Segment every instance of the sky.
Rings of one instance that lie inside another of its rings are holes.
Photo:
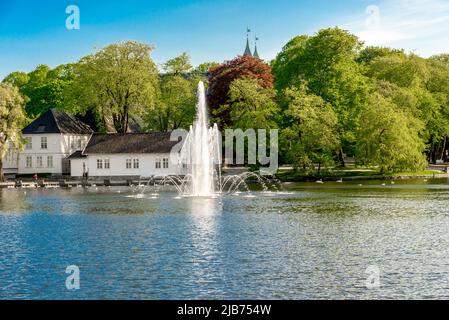
[[[312,35],[322,28],[339,26],[357,35],[367,44],[401,48],[427,57],[438,53],[449,52],[449,0],[228,0],[129,0],[125,1],[103,0],[0,0],[0,80],[13,71],[32,71],[39,63],[54,67],[60,64],[78,61],[81,57],[94,52],[110,43],[132,40],[148,43],[155,46],[152,56],[158,65],[182,52],[188,52],[194,65],[208,61],[223,62],[243,53],[246,42],[246,26],[251,29],[250,38],[252,47],[256,33],[259,39],[258,50],[263,59],[271,61],[291,37],[302,34]],[[80,13],[80,28],[72,30],[66,29],[66,20],[69,16],[65,9],[71,5],[77,5]]]

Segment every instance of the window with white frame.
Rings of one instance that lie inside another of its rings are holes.
[[[75,148],[75,138],[74,137],[70,137],[70,148],[73,149]]]
[[[26,159],[26,168],[32,168],[32,156],[27,156]]]
[[[110,159],[104,159],[104,169],[110,169]]]
[[[155,163],[155,168],[157,169],[161,169],[161,160],[160,158],[156,158]]]
[[[26,144],[25,149],[27,150],[31,150],[32,148],[32,138],[30,137],[26,137],[25,140]]]
[[[139,169],[139,159],[135,158],[137,159],[133,159],[133,168],[135,169]]]
[[[101,159],[97,159],[97,169],[103,169],[103,160]]]
[[[47,156],[47,168],[53,168],[53,156]]]
[[[126,169],[131,169],[132,167],[132,160],[130,159],[126,159]]]
[[[80,151],[82,148],[82,138],[78,138],[77,143],[77,147]]]
[[[36,160],[36,164],[37,168],[42,168],[43,166],[43,160],[42,156],[37,156]]]
[[[168,158],[164,158],[163,161],[163,167],[164,169],[168,169],[169,167],[169,160]]]
[[[47,149],[48,147],[47,141],[47,137],[41,137],[41,149]]]

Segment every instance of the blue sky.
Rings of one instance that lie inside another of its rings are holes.
[[[83,56],[110,43],[131,39],[156,45],[152,56],[158,64],[184,51],[189,53],[195,65],[205,61],[221,61],[232,58],[243,52],[246,39],[246,25],[252,29],[251,40],[256,32],[260,39],[258,47],[262,58],[271,60],[287,41],[297,34],[312,34],[321,28],[339,26],[359,35],[367,44],[391,46],[405,49],[426,56],[449,51],[449,0],[344,0],[340,1],[324,0],[171,0],[130,0],[126,1],[84,0],[49,0],[45,1],[19,0],[0,0],[0,80],[13,70],[30,71],[40,64],[47,64],[51,67],[64,63],[77,61]],[[80,8],[81,30],[66,30],[66,7],[73,4]]]

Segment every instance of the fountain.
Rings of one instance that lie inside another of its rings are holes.
[[[216,195],[216,185],[221,179],[220,174],[221,159],[220,136],[218,128],[215,123],[213,127],[209,127],[209,121],[207,111],[206,99],[204,83],[199,81],[197,94],[198,100],[196,110],[196,118],[186,138],[186,141],[181,152],[184,158],[183,162],[186,163],[189,171],[188,177],[190,178],[188,192],[191,196],[208,197]]]
[[[206,93],[204,88],[204,84],[201,80],[198,86],[198,102],[196,108],[196,118],[188,134],[185,146],[188,151],[188,157],[187,162],[190,167],[191,180],[190,183],[191,188],[190,193],[192,196],[203,197],[209,197],[215,195],[215,166],[220,164],[220,159],[218,159],[220,152],[218,137],[218,128],[216,124],[210,128],[209,125],[209,118],[207,113],[206,100]]]
[[[268,185],[273,186],[275,191],[279,191],[276,186],[277,182],[252,172],[246,172],[236,175],[227,175],[222,177],[221,166],[222,162],[221,135],[217,125],[209,126],[209,119],[207,111],[206,97],[204,83],[199,81],[197,95],[196,117],[184,141],[185,141],[180,151],[180,161],[188,171],[185,175],[175,176],[167,176],[158,182],[154,178],[150,178],[146,183],[141,183],[132,191],[137,193],[137,197],[142,197],[146,190],[153,192],[152,196],[156,198],[161,186],[169,185],[174,188],[180,196],[207,197],[213,197],[223,193],[228,193],[237,195],[242,191],[251,196],[251,192],[246,182],[250,178],[262,187],[262,192],[269,193],[270,191]]]

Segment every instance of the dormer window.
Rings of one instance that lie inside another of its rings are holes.
[[[37,132],[45,132],[46,126],[41,124],[42,125],[39,125],[36,131]]]

